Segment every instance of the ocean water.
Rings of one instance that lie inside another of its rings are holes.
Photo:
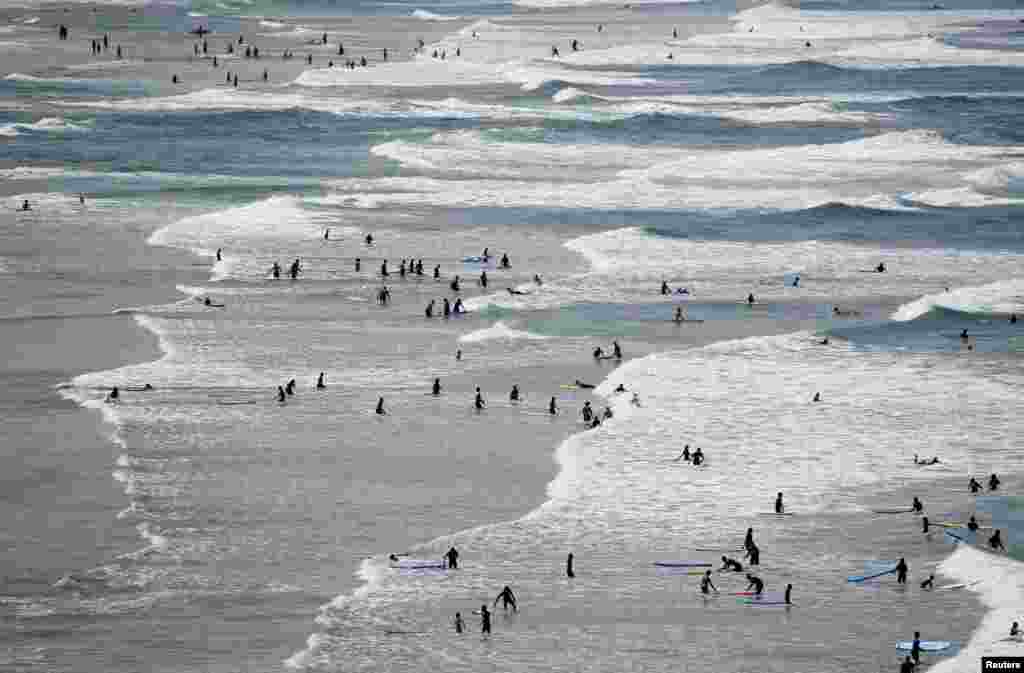
[[[1024,169],[1020,143],[1024,55],[1010,23],[1024,17],[1016,3],[816,2],[798,6],[647,2],[625,7],[585,2],[226,2],[159,5],[138,13],[101,6],[85,25],[163,55],[192,50],[182,33],[204,20],[219,48],[226,32],[303,50],[322,31],[354,33],[352,52],[374,54],[411,20],[431,28],[425,50],[353,70],[316,64],[281,82],[167,89],[181,58],[37,66],[23,59],[0,76],[2,340],[7,352],[3,463],[9,495],[0,504],[12,527],[0,556],[3,665],[17,671],[247,671],[516,670],[873,671],[898,666],[896,643],[918,631],[956,645],[924,660],[936,670],[973,671],[981,654],[1016,651],[1002,638],[1021,603],[1020,432],[1024,326],[1009,319],[1024,312]],[[747,606],[734,599],[747,582],[716,570],[717,597],[702,598],[694,575],[656,572],[655,560],[718,561],[754,527],[770,592],[794,583],[794,606]],[[921,531],[917,517],[877,515],[872,509],[903,506],[918,495],[933,522],[961,522],[970,514],[1004,531],[1009,556]],[[56,48],[28,7],[0,35],[41,56]],[[390,564],[388,554],[435,560],[453,544],[463,553],[459,571],[415,573]],[[509,584],[522,610],[496,613],[493,635],[479,638],[475,611]],[[849,584],[845,577],[906,556],[912,582]],[[613,414],[600,428],[585,429],[578,417],[585,400]],[[1002,489],[974,499],[965,484],[998,472]],[[685,444],[709,457],[701,469],[676,459]],[[442,319],[440,302],[459,297],[469,312]],[[780,490],[793,517],[767,516]],[[623,361],[590,356],[620,341]],[[934,571],[941,590],[922,592],[916,583]],[[297,392],[279,404],[276,390],[294,378]],[[578,577],[564,577],[567,553],[574,553]],[[453,631],[455,611],[466,617],[468,633]],[[937,466],[917,466],[913,457],[942,457]],[[398,271],[415,258],[425,273]],[[697,323],[672,323],[677,308]],[[472,408],[478,387],[488,406]]]

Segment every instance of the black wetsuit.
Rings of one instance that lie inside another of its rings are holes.
[[[757,577],[748,575],[749,583],[747,587],[747,592],[753,587],[755,595],[760,595],[763,591],[763,581]]]
[[[518,387],[514,385],[512,390],[510,394],[510,401],[519,401],[519,391]]]
[[[907,575],[908,568],[905,560],[901,558],[897,565],[896,569],[897,575],[897,582],[900,584],[905,584]]]
[[[448,565],[448,569],[458,569],[458,558],[459,554],[455,548],[451,547],[445,555]]]

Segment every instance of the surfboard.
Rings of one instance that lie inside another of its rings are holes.
[[[760,512],[759,515],[764,516],[792,516],[795,515],[791,512],[784,512],[780,513],[772,512]]]
[[[848,576],[848,582],[860,582],[896,572],[896,568],[894,565],[892,568],[872,574],[857,576]]]
[[[694,548],[693,551],[702,552],[730,553],[738,552],[742,552],[747,551],[743,548]]]
[[[921,640],[919,642],[919,646],[922,651],[940,651],[950,648],[953,644],[949,641],[937,641]],[[896,648],[900,650],[911,650],[913,646],[913,641],[900,641],[896,644]]]
[[[471,264],[490,263],[493,258],[485,258],[481,256],[472,256],[463,258],[462,262]]]
[[[676,320],[674,319],[669,321],[677,324],[686,323],[703,323],[706,321],[702,319],[688,319]]]
[[[448,564],[444,561],[432,560],[402,559],[394,566],[403,569],[446,569]]]
[[[960,583],[944,585],[937,587],[936,586],[936,590],[956,590],[973,586],[979,584],[982,580],[976,580],[966,583]]]
[[[682,568],[689,567],[704,567],[708,568],[712,566],[712,564],[707,562],[687,561],[656,561],[653,565],[660,567],[678,567]]]
[[[872,513],[881,514],[894,514],[909,513],[913,512],[913,508],[906,508],[904,509],[875,509],[871,510]]]

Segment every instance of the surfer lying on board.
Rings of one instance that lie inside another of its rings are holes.
[[[582,389],[592,389],[596,387],[594,384],[589,384],[582,381],[578,379],[574,380],[574,385]]]
[[[723,571],[742,572],[744,567],[736,560],[723,555],[722,557],[723,566],[719,569]]]
[[[700,589],[701,587],[701,592],[705,595],[709,595],[709,589],[714,590],[717,594],[718,590],[714,585],[711,579],[711,570],[707,570],[701,580]]]
[[[222,308],[226,305],[222,303],[213,303],[209,297],[205,297],[203,301],[204,305],[208,307],[215,307]]]
[[[529,292],[511,288],[510,287],[505,289],[512,295],[526,295],[530,294]]]
[[[759,596],[763,591],[764,584],[761,579],[748,573],[746,576],[749,583],[745,591],[749,591],[753,588],[755,596]]]
[[[928,578],[920,583],[920,589],[929,589],[933,588],[934,574],[930,574]]]
[[[971,515],[967,525],[968,530],[975,532],[979,529],[979,525],[976,519],[975,515]]]

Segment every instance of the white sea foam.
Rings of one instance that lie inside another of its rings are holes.
[[[455,15],[443,15],[421,9],[416,9],[412,11],[411,15],[415,18],[432,21],[453,21],[462,20],[462,17]]]
[[[4,125],[0,125],[0,136],[14,137],[26,132],[39,131],[53,133],[61,133],[82,132],[91,130],[90,126],[83,124],[77,124],[66,120],[62,118],[51,117],[47,117],[32,123],[13,123]]]
[[[1020,657],[1022,641],[1008,638],[1009,624],[1020,620],[1020,610],[1024,602],[1024,565],[1013,559],[984,552],[961,544],[957,550],[938,567],[939,572],[963,583],[976,583],[969,589],[977,594],[989,610],[965,647],[961,648],[955,657],[938,661],[928,670],[938,673],[956,673],[975,670],[982,657]]]
[[[482,328],[466,334],[462,335],[458,339],[460,343],[476,343],[486,341],[499,339],[514,340],[519,339],[538,340],[542,340],[548,337],[531,333],[527,331],[517,330],[511,327],[501,320],[490,327],[486,328]]]
[[[906,321],[915,319],[936,308],[942,308],[970,313],[999,314],[1024,313],[1024,278],[1013,278],[979,286],[960,287],[939,293],[929,294],[900,307],[892,316],[893,320]]]

